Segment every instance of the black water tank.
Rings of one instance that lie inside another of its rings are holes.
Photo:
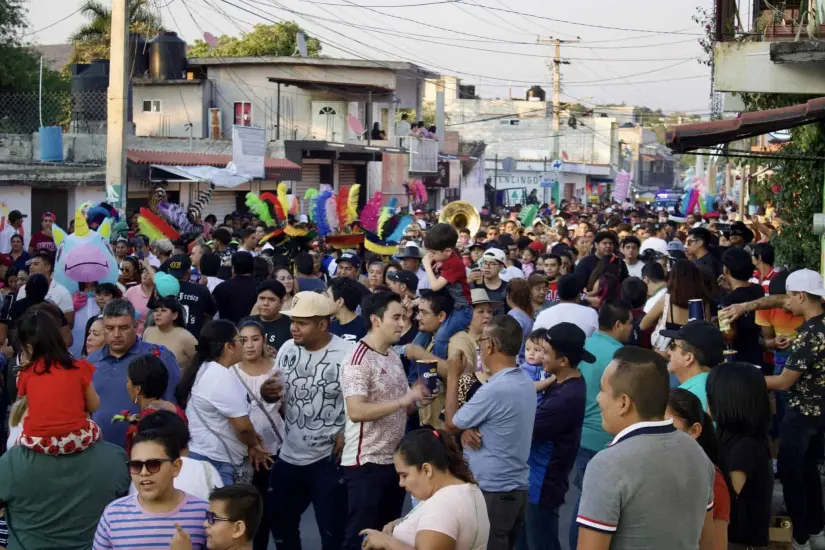
[[[149,56],[149,73],[151,78],[159,80],[176,80],[185,78],[186,62],[186,43],[173,32],[163,32],[150,41]]]
[[[91,64],[76,64],[72,66],[71,88],[73,100],[72,119],[78,121],[105,121],[107,117],[107,93],[109,82],[109,60],[93,60]]]
[[[533,85],[526,93],[526,97],[527,101],[545,101],[546,97],[545,91],[538,85]]]
[[[149,70],[149,44],[141,35],[135,34],[130,34],[128,45],[128,70],[132,78],[141,78],[146,77]]]

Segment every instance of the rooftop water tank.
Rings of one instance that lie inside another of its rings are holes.
[[[72,66],[71,87],[73,100],[72,119],[76,121],[105,121],[107,117],[107,93],[109,82],[109,60],[93,60],[91,64],[76,64]]]
[[[185,78],[186,64],[186,43],[173,32],[163,32],[150,41],[149,54],[149,74],[152,79],[163,80],[176,80]]]
[[[546,101],[546,94],[544,90],[538,85],[533,85],[526,93],[526,101]]]
[[[146,77],[149,70],[149,43],[140,35],[134,33],[129,35],[128,48],[128,67],[129,73],[132,78],[141,78]]]

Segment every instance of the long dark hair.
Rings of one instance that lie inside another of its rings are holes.
[[[434,468],[440,471],[449,473],[462,481],[475,484],[476,482],[464,456],[452,436],[444,430],[436,430],[431,427],[424,427],[407,433],[397,447],[396,452],[407,465],[420,469],[424,463],[428,463]]]
[[[701,299],[707,304],[710,300],[709,290],[703,281],[699,268],[690,260],[678,260],[673,263],[668,277],[667,286],[668,292],[670,296],[671,303],[682,308],[688,308],[689,300],[694,299]]]
[[[739,436],[756,439],[768,447],[768,437],[772,419],[770,404],[766,382],[760,370],[749,363],[734,362],[721,364],[711,370],[706,383],[709,410],[717,425],[717,434],[723,447]]]
[[[676,388],[670,390],[668,405],[674,414],[684,420],[688,425],[701,424],[701,433],[696,440],[713,464],[718,468],[722,475],[732,499],[734,498],[733,487],[724,457],[721,452],[719,443],[712,420],[708,414],[703,411],[700,399],[692,393],[684,389]]]
[[[49,279],[45,275],[39,274],[32,274],[27,280],[26,285],[25,283],[26,296],[30,303],[36,304],[44,301],[48,293],[50,285]]]
[[[34,374],[48,374],[52,366],[58,366],[65,369],[77,368],[71,355],[68,350],[62,337],[60,324],[53,315],[43,308],[28,309],[17,325],[16,337],[19,349],[31,347],[31,365],[35,366]]]
[[[180,406],[185,409],[198,373],[205,362],[216,361],[222,354],[226,344],[230,343],[237,337],[238,331],[235,325],[227,320],[213,320],[203,326],[197,347],[197,354],[191,367],[187,369],[176,390],[175,396]]]
[[[517,279],[513,279],[507,284],[506,294],[511,300],[515,306],[523,310],[528,316],[532,317],[534,312],[534,308],[532,303],[530,286],[526,279],[518,278]]]

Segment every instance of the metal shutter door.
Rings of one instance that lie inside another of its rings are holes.
[[[293,194],[298,197],[300,204],[300,213],[308,213],[308,207],[307,202],[303,200],[306,190],[312,188],[319,189],[320,185],[320,166],[316,164],[302,164],[302,180],[294,183],[293,190]]]
[[[216,189],[213,193],[210,202],[204,210],[204,217],[208,214],[215,214],[218,224],[223,224],[225,215],[232,214],[237,209],[236,194],[234,191],[220,191]]]

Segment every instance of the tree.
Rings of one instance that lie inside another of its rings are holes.
[[[24,4],[24,0],[0,0],[0,92],[9,92],[32,91],[36,90],[39,82],[39,57],[22,39],[29,27],[26,17],[27,13]],[[51,88],[60,84],[60,78],[56,73],[44,68],[44,88]]]
[[[297,50],[297,41],[296,36],[299,32],[304,34],[306,41],[307,53],[309,57],[319,57],[322,47],[319,39],[311,38],[294,21],[269,25],[261,24],[255,26],[252,31],[239,38],[226,35],[222,35],[217,39],[218,45],[214,48],[202,40],[196,40],[194,45],[188,52],[189,57],[254,57],[277,56],[292,56]]]
[[[108,59],[111,36],[111,8],[103,5],[95,0],[91,0],[85,6],[81,13],[90,20],[69,37],[74,46],[74,50],[69,64],[80,63],[88,63],[95,59]],[[130,32],[148,39],[165,30],[162,26],[160,17],[151,11],[149,0],[127,0],[127,6],[129,13],[129,24]]]

